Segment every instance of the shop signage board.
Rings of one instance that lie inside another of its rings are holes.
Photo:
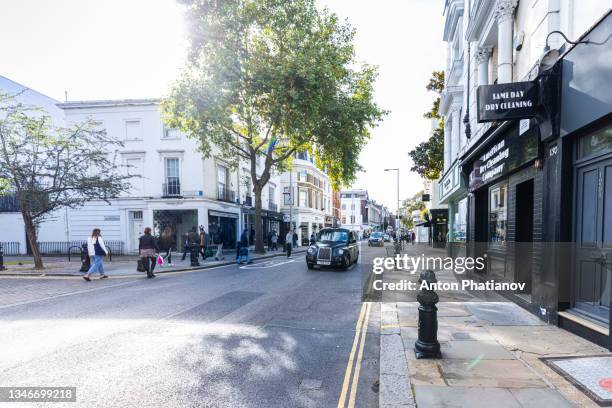
[[[482,185],[487,184],[504,176],[538,157],[538,134],[535,128],[529,130],[522,134],[519,134],[518,126],[513,126],[507,131],[503,137],[499,138],[482,153],[474,163],[470,178],[469,190],[473,191]]]
[[[502,121],[535,117],[537,113],[539,104],[539,87],[537,82],[533,81],[519,82],[479,86],[477,92],[477,119],[479,123],[485,122]]]

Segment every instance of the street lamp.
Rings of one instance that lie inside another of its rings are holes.
[[[390,171],[394,171],[396,172],[397,180],[397,204],[396,221],[394,227],[399,230],[399,210],[400,206],[399,191],[399,172],[400,174],[399,168],[388,168],[383,170],[387,172]]]

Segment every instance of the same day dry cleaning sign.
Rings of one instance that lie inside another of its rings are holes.
[[[478,104],[477,118],[478,122],[504,121],[506,120],[530,118],[536,116],[539,103],[539,88],[537,83],[529,81],[527,82],[519,82],[479,86],[477,92],[477,106]]]

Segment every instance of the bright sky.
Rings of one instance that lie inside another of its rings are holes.
[[[0,5],[0,74],[59,100],[64,100],[64,91],[68,92],[68,100],[158,97],[164,95],[183,64],[186,44],[181,10],[174,0],[1,0]],[[357,30],[357,59],[378,66],[380,75],[376,85],[376,102],[391,112],[383,124],[374,130],[372,139],[360,158],[365,170],[353,187],[368,188],[371,197],[395,210],[397,200],[395,173],[384,172],[384,168],[400,168],[400,198],[404,198],[423,188],[419,176],[408,171],[410,165],[407,152],[429,136],[431,124],[421,116],[431,105],[435,95],[424,89],[432,71],[444,69],[444,45],[441,39],[443,23],[443,0],[317,0],[350,22]]]

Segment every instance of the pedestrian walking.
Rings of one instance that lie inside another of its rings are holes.
[[[291,255],[293,245],[294,235],[293,231],[292,230],[288,230],[290,231],[286,234],[285,243],[286,241],[286,247],[287,257],[288,259]]]
[[[295,247],[297,247],[298,243],[298,236],[296,232],[293,232],[292,238],[290,242],[292,242],[292,246]]]
[[[273,230],[271,234],[270,241],[271,239],[271,248],[273,251],[277,251],[278,236],[275,230]]]
[[[222,260],[224,259],[223,248],[223,238],[218,228],[214,233],[213,236],[213,241],[216,246],[217,244],[217,250],[215,256],[215,260]]]
[[[205,230],[204,226],[200,226],[200,231],[199,235],[200,243],[199,241],[200,249],[200,253],[202,256],[203,260],[206,260],[207,256],[206,254],[208,242],[208,235]]]
[[[161,234],[159,242],[161,250],[166,252],[164,256],[164,261],[169,264],[173,263],[172,262],[172,250],[176,243],[174,239],[172,229],[170,226],[166,226]]]
[[[310,238],[309,243],[310,245],[314,245],[316,242],[316,237],[314,233],[315,232],[312,232]]]
[[[181,260],[184,261],[189,251],[189,235],[190,234],[186,233],[182,235],[183,239],[183,243],[184,247],[183,248],[183,252]]]
[[[244,256],[246,259],[246,264],[250,263],[249,250],[249,246],[248,233],[247,229],[245,229],[242,234],[240,239],[239,246],[239,254],[237,260],[237,264],[240,265]]]
[[[92,261],[91,265],[87,273],[83,277],[84,280],[89,281],[91,273],[98,271],[101,280],[107,278],[108,276],[104,274],[104,270],[103,257],[109,253],[106,247],[99,228],[94,228],[91,235],[87,240],[87,247],[88,253]]]
[[[147,273],[147,277],[151,278],[155,277],[154,272],[156,261],[160,251],[157,241],[151,234],[151,227],[146,227],[143,235],[139,239],[139,254],[142,260],[144,266]]]
[[[414,232],[415,231],[411,232],[411,244],[414,245],[416,238],[416,236]]]

